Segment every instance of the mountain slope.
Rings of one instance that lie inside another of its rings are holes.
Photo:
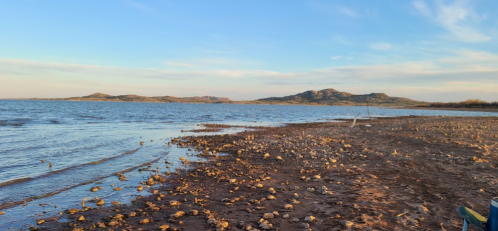
[[[259,99],[257,101],[269,103],[278,103],[301,104],[314,104],[337,105],[363,105],[367,104],[376,105],[415,105],[423,103],[422,101],[417,101],[406,98],[398,97],[391,97],[383,93],[375,93],[360,95],[356,95],[346,92],[341,92],[334,89],[323,89],[325,90],[316,91],[312,90],[297,94],[283,97],[274,97]]]
[[[100,93],[95,93],[87,96],[66,98],[64,99],[56,99],[59,100],[73,100],[96,101],[115,101],[138,102],[164,102],[175,103],[173,102],[182,103],[224,103],[233,102],[228,98],[223,97],[207,96],[183,97],[165,96],[150,97],[134,95],[133,94],[129,95],[124,95],[114,96],[106,94]]]

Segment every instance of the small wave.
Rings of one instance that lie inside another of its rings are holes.
[[[103,117],[95,116],[83,115],[79,115],[79,118],[88,119],[96,119],[101,120],[105,118]]]
[[[6,122],[0,121],[0,126],[21,126],[25,124],[23,123],[16,123]]]
[[[166,152],[164,155],[148,162],[139,165],[120,171],[114,172],[114,173],[99,177],[93,179],[88,181],[77,184],[57,190],[37,196],[27,198],[22,200],[4,203],[5,204],[0,204],[0,210],[12,207],[23,204],[28,202],[47,197],[55,195],[60,193],[80,186],[87,185],[92,183],[106,178],[117,174],[118,173],[124,173],[129,172],[135,169],[149,165],[160,160],[163,156],[167,154]],[[135,150],[136,151],[139,149]]]
[[[0,188],[6,186],[18,183],[26,182],[27,181],[34,180],[34,178],[28,177],[24,178],[21,178],[5,182],[1,183],[0,184]]]
[[[139,150],[139,148],[123,153],[119,155],[106,158],[91,162],[73,166],[66,168],[45,173],[45,174],[34,177],[21,178],[8,181],[1,183],[0,184],[0,188],[18,183],[20,183],[34,180],[46,177],[65,172],[78,168],[90,165],[94,165],[102,163],[111,160],[119,158],[123,156],[132,154]]]

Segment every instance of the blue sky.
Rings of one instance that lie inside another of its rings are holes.
[[[239,1],[227,0],[223,1],[109,0],[53,0],[49,1],[29,0],[1,1],[0,13],[0,98],[21,97],[64,97],[86,95],[99,92],[115,95],[121,94],[189,96],[206,95],[224,96],[239,100],[295,94],[307,90],[318,90],[332,88],[357,94],[376,92],[428,101],[459,101],[473,98],[498,102],[498,1],[492,0],[377,0],[335,1],[331,0]]]

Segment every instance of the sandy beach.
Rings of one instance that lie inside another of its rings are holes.
[[[189,162],[189,156],[184,157],[185,168],[171,173],[164,173],[148,169],[152,176],[136,189],[151,190],[153,196],[137,198],[131,205],[115,205],[111,207],[97,207],[98,203],[112,203],[98,199],[88,199],[83,206],[65,212],[62,216],[48,218],[39,221],[38,229],[45,230],[457,230],[462,228],[462,221],[456,212],[457,206],[464,205],[486,215],[490,199],[495,196],[498,183],[496,172],[498,148],[497,143],[498,118],[494,117],[465,118],[449,117],[402,117],[359,121],[351,128],[351,121],[319,123],[293,124],[281,127],[262,128],[231,135],[181,137],[174,140],[174,144],[190,149],[208,160],[204,162]]]

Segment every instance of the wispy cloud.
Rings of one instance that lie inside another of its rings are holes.
[[[478,42],[485,42],[491,40],[491,37],[481,32],[478,26],[480,21],[484,16],[480,15],[475,12],[470,4],[470,1],[462,0],[457,0],[449,4],[446,4],[442,1],[437,1],[434,5],[432,10],[423,0],[416,0],[412,2],[413,7],[427,17],[433,20],[443,28],[450,33],[450,37],[460,41],[473,43]]]
[[[431,10],[426,4],[423,0],[416,0],[412,2],[412,5],[419,11],[423,14],[427,16],[431,16],[432,15],[432,11]]]
[[[274,85],[282,86],[281,92],[296,93],[302,90],[327,88],[332,83],[341,85],[340,90],[353,90],[368,93],[372,91],[383,92],[398,96],[414,96],[430,92],[458,92],[469,94],[464,88],[466,83],[476,96],[474,98],[480,97],[486,92],[484,99],[490,100],[491,95],[498,95],[498,65],[498,54],[471,50],[459,50],[444,57],[426,61],[412,62],[400,62],[387,65],[366,65],[344,66],[289,72],[266,70],[228,69],[199,70],[189,69],[133,68],[115,67],[54,62],[44,62],[14,59],[0,59],[0,97],[19,97],[52,96],[53,92],[67,92],[70,96],[101,91],[108,93],[119,92],[120,94],[139,93],[146,95],[165,95],[165,90],[170,95],[198,95],[200,91],[213,95],[225,96],[237,99],[255,99],[249,97],[260,97],[271,96],[275,93]],[[168,62],[172,66],[191,66],[189,62]],[[229,92],[233,95],[221,95],[217,92]],[[336,56],[337,59],[348,57]],[[482,91],[478,91],[480,84]],[[233,89],[228,91],[222,89]]]
[[[355,17],[359,17],[359,13],[356,11],[350,8],[343,6],[339,6],[338,9],[339,12],[347,16],[357,18]]]
[[[196,66],[193,64],[187,63],[175,62],[165,61],[165,64],[168,66],[175,67],[192,68]]]
[[[334,37],[335,41],[336,41],[342,44],[346,45],[350,45],[351,43],[350,41],[343,36],[342,35],[338,35]]]
[[[372,43],[369,45],[370,49],[377,50],[390,50],[392,47],[393,46],[389,43]]]
[[[344,57],[340,55],[337,56],[332,56],[331,59],[334,60],[338,60]]]
[[[124,3],[129,6],[138,10],[150,12],[153,11],[153,8],[150,7],[138,2],[130,0],[125,0]]]

